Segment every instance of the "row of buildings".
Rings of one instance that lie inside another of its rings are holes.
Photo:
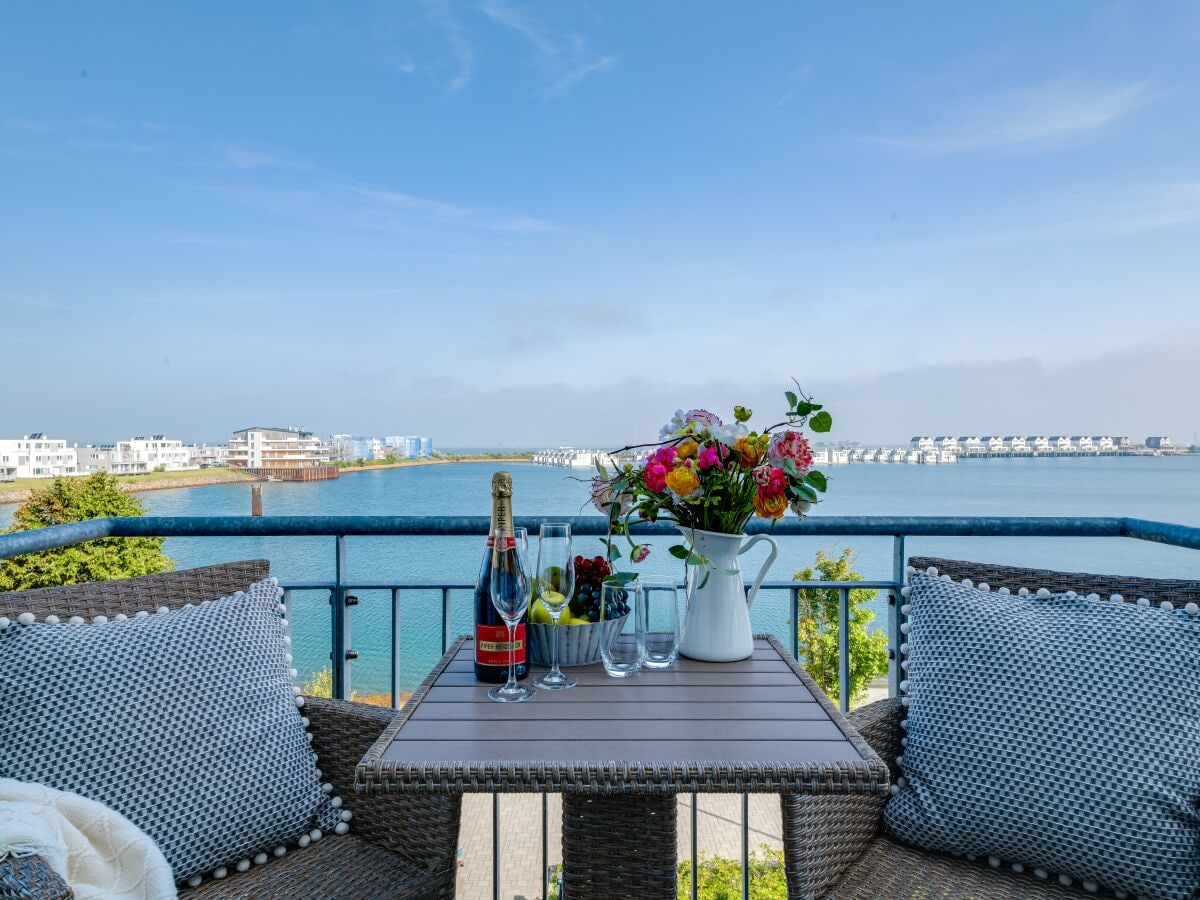
[[[949,452],[969,456],[1030,455],[1132,455],[1165,451],[1169,452],[1175,449],[1170,438],[1165,436],[1148,436],[1142,444],[1136,444],[1127,436],[1093,435],[1010,436],[914,436],[910,442],[911,448],[920,452],[930,451]]]
[[[324,439],[297,426],[282,428],[255,426],[234,431],[227,444],[187,444],[164,435],[140,436],[110,444],[75,444],[37,432],[15,439],[0,439],[0,481],[28,478],[89,475],[102,470],[119,475],[226,467],[263,473],[308,472],[333,468],[336,462],[368,459],[428,457],[433,453],[431,438],[416,436],[392,436],[383,438],[337,435]]]

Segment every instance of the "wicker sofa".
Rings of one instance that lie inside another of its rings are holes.
[[[837,872],[826,866],[826,879],[819,895],[840,900],[864,900],[881,897],[896,898],[966,897],[987,898],[1054,898],[1092,896],[1082,890],[974,862],[925,852],[899,844],[883,834],[881,812],[869,832],[846,832],[843,820],[827,814],[828,825],[821,820],[822,812],[809,810],[806,824],[817,831],[842,837],[832,845],[840,852],[829,857],[845,864]],[[1200,582],[1067,573],[915,556],[909,564],[920,570],[932,566],[955,579],[969,578],[977,583],[986,582],[994,589],[1006,587],[1015,592],[1020,588],[1097,593],[1105,597],[1115,593],[1132,598],[1147,597],[1157,604],[1167,600],[1177,606],[1200,601]],[[868,704],[848,716],[852,724],[890,767],[893,780],[900,774],[895,760],[900,753],[904,707],[897,698]]]
[[[456,855],[461,798],[441,796],[415,799],[391,795],[371,798],[354,794],[355,766],[396,713],[392,710],[343,701],[309,698],[304,710],[313,724],[313,744],[325,776],[353,813],[352,830],[347,835],[317,842],[305,849],[220,880],[206,879],[199,887],[181,890],[181,896],[189,898],[404,898],[453,898],[455,893]],[[229,595],[270,574],[267,560],[251,560],[122,580],[0,594],[0,614],[15,618],[21,612],[65,617],[126,614],[157,606],[175,608]],[[0,898],[64,898],[72,896],[70,889],[36,857],[0,862]]]

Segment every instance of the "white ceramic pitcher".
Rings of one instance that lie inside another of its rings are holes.
[[[760,534],[751,537],[680,528],[695,553],[708,558],[708,564],[688,567],[687,590],[688,603],[680,647],[681,654],[692,659],[715,662],[735,661],[750,657],[754,651],[749,611],[758,590],[778,554],[778,544],[769,536]],[[746,594],[738,557],[760,541],[768,542],[772,550]]]

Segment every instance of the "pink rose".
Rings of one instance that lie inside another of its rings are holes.
[[[667,467],[660,462],[652,461],[646,467],[644,473],[644,478],[647,488],[655,492],[661,492],[665,490],[666,486],[666,477],[668,473]]]
[[[630,558],[632,562],[636,564],[642,562],[650,553],[650,546],[646,544],[642,544],[634,547],[630,552]]]
[[[710,469],[721,464],[721,460],[717,453],[717,449],[715,444],[708,444],[696,457],[696,464],[702,469]]]
[[[761,465],[753,470],[751,474],[754,481],[761,487],[765,487],[770,484],[771,472],[771,467],[768,465]]]

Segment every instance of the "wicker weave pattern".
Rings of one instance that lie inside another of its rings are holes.
[[[0,594],[0,614],[12,618],[23,612],[33,612],[39,619],[52,614],[64,618],[75,615],[90,619],[97,615],[113,616],[119,613],[130,614],[163,606],[174,609],[189,603],[196,604],[230,595],[269,576],[269,563],[266,559],[242,561],[105,582],[97,582]]]
[[[607,796],[568,793],[563,796],[562,838],[564,895],[571,900],[608,900],[612,898],[636,896],[645,900],[676,900],[677,805],[674,797],[658,794]]]
[[[451,900],[454,896],[460,798],[443,797],[354,797],[355,766],[396,712],[350,702],[309,698],[304,710],[312,723],[313,743],[322,772],[353,815],[351,834],[328,839],[228,878],[207,880],[195,889],[181,889],[181,896],[203,898],[396,897],[417,900]],[[128,614],[165,605],[171,608],[229,595],[269,576],[269,562],[252,560],[122,580],[0,594],[0,612],[12,616],[29,610],[39,617],[52,614],[62,617]],[[49,900],[72,896],[47,890],[31,895]],[[0,864],[0,880],[6,872]]]
[[[977,583],[987,583],[993,591],[1005,586],[1014,593],[1023,587],[1034,593],[1041,587],[1054,592],[1065,592],[1071,590],[1084,595],[1095,592],[1105,599],[1114,594],[1119,594],[1130,600],[1146,597],[1157,605],[1166,600],[1179,607],[1189,602],[1200,602],[1200,581],[1142,578],[1081,573],[1071,573],[951,560],[931,557],[912,557],[908,563],[919,570],[925,570],[932,566],[957,581],[967,578]]]
[[[69,900],[76,895],[66,882],[46,864],[41,856],[33,855],[22,857],[8,856],[0,860],[0,900]]]
[[[1039,900],[1091,896],[1076,887],[1064,887],[1055,882],[1038,880],[1030,875],[992,867],[983,862],[963,860],[906,847],[880,835],[843,874],[826,897],[842,900],[874,900],[878,898],[947,898],[984,897],[999,900]],[[993,591],[1003,586],[1014,592],[1024,587],[1034,591],[1041,587],[1060,592],[1098,593],[1105,597],[1117,592],[1129,599],[1147,597],[1157,604],[1165,600],[1177,605],[1200,601],[1200,582],[1120,577],[1022,568],[927,557],[912,557],[908,563],[919,570],[933,566],[956,580],[967,578],[977,583],[986,582]],[[867,705],[849,714],[850,721],[896,775],[895,757],[900,753],[904,706],[895,698]],[[824,823],[813,823],[813,827],[824,828]]]
[[[641,794],[674,794],[678,792],[852,794],[886,793],[889,782],[884,764],[773,636],[759,635],[755,638],[769,641],[821,705],[863,758],[859,761],[794,766],[754,760],[714,765],[697,760],[681,760],[666,764],[643,764],[612,760],[568,762],[549,761],[525,765],[483,760],[451,765],[438,759],[413,764],[382,759],[392,740],[468,637],[459,637],[410,698],[406,706],[380,736],[357,769],[357,790],[391,792],[440,790],[452,793],[477,792],[570,792],[600,794],[637,792]]]

